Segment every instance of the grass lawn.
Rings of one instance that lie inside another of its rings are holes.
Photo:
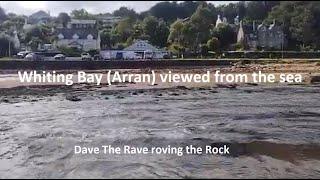
[[[0,57],[0,60],[12,60],[14,58],[10,57]]]

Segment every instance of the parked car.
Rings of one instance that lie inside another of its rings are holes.
[[[81,55],[81,59],[84,60],[92,60],[92,58],[90,54],[88,53],[82,53]]]
[[[95,60],[99,60],[103,59],[100,54],[95,54],[93,58]]]
[[[21,51],[17,53],[17,57],[20,58],[24,58],[27,54],[31,53],[31,51]]]
[[[118,60],[123,60],[124,59],[123,54],[123,52],[117,52],[116,55],[115,59]]]
[[[54,60],[65,60],[66,58],[67,57],[63,54],[58,54],[54,56]]]
[[[23,58],[27,60],[39,61],[44,59],[43,56],[40,55],[36,53],[30,53],[28,54]]]

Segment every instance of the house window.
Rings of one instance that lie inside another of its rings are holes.
[[[61,32],[58,36],[59,39],[64,39],[63,33],[62,35]]]
[[[93,37],[90,33],[87,37],[88,40],[92,40],[93,38]]]
[[[74,39],[79,39],[79,36],[76,34],[75,34],[71,37]]]

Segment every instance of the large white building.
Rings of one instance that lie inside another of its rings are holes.
[[[122,50],[105,50],[100,52],[101,56],[105,59],[163,59],[169,57],[169,52],[165,50],[156,48],[147,42],[149,41],[141,40],[136,40],[133,44]]]
[[[84,20],[72,19],[71,21],[66,28],[58,28],[56,31],[57,41],[56,39],[55,46],[58,47],[71,47],[80,49],[84,51],[93,50],[93,49],[98,50],[100,50],[100,35],[96,27],[96,21],[94,20]]]

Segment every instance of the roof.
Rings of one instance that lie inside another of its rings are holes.
[[[96,22],[96,20],[87,20],[75,19],[71,19],[70,23],[73,24],[95,24]]]
[[[105,14],[101,15],[96,15],[96,18],[102,20],[118,20],[123,18],[119,16],[108,15],[110,14]]]
[[[39,11],[35,13],[34,13],[28,17],[28,22],[32,24],[34,24],[40,22],[42,20],[47,20],[51,19],[51,16],[47,13],[44,11],[41,10]]]
[[[87,39],[87,37],[90,33],[93,37],[93,39],[97,39],[98,35],[98,30],[97,30],[93,28],[80,29],[70,28],[72,29],[67,28],[63,28],[61,29],[57,29],[56,35],[62,34],[64,37],[64,39],[72,39],[73,35],[76,34],[79,36],[79,39]]]
[[[29,18],[33,18],[37,19],[42,18],[50,18],[50,15],[46,12],[42,10],[41,10],[37,12],[32,14],[32,15],[29,16]]]
[[[131,46],[130,46],[124,49],[124,50],[129,51],[159,51],[159,49],[153,46],[146,41],[140,40],[135,41]]]

